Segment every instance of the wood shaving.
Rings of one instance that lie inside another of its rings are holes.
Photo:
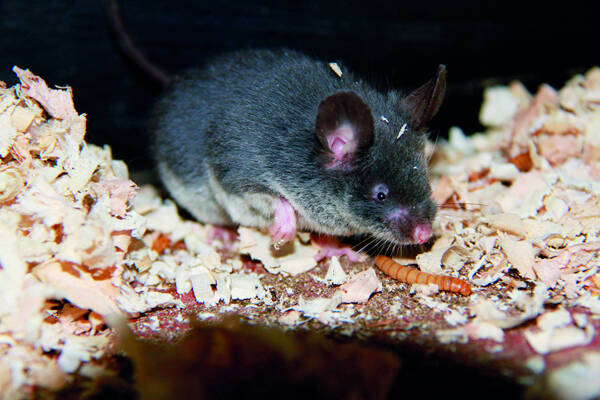
[[[338,64],[335,62],[331,62],[328,64],[330,68],[337,76],[341,78],[342,76],[342,71]]]
[[[59,89],[49,89],[44,80],[27,70],[23,70],[15,66],[13,70],[17,75],[21,82],[20,88],[23,94],[38,101],[43,108],[53,117],[59,119],[69,119],[79,116],[75,110],[73,102],[73,94],[71,88]]]
[[[508,268],[515,268],[521,277],[534,281],[540,280],[551,288],[562,287],[566,299],[582,296],[590,286],[584,280],[598,272],[596,252],[584,254],[582,248],[573,248],[579,255],[571,261],[571,252],[565,249],[585,243],[589,249],[597,239],[598,224],[593,224],[592,232],[587,232],[580,222],[587,215],[596,215],[598,211],[597,177],[591,173],[600,164],[597,158],[586,161],[580,158],[583,148],[594,146],[583,132],[589,131],[588,124],[599,111],[596,105],[588,101],[583,90],[586,84],[591,85],[583,76],[571,80],[559,93],[545,84],[535,97],[518,95],[511,88],[499,87],[490,88],[486,93],[481,119],[493,132],[500,131],[502,136],[477,137],[479,148],[482,140],[487,140],[485,146],[492,169],[497,165],[510,165],[510,157],[525,152],[530,152],[543,159],[532,170],[516,175],[514,168],[507,174],[495,173],[494,178],[512,182],[491,197],[485,198],[486,203],[497,202],[502,212],[493,212],[471,220],[463,211],[443,209],[440,213],[440,220],[453,220],[452,225],[441,225],[442,233],[431,252],[420,255],[424,258],[441,251],[438,242],[453,237],[453,242],[462,237],[468,243],[477,243],[493,236],[497,239],[493,249],[485,249],[481,255],[489,260],[495,255],[501,255],[506,260]],[[449,142],[449,146],[440,146],[433,164],[437,182],[443,185],[445,193],[454,193],[454,202],[469,204],[477,192],[496,183],[488,180],[489,172],[476,180],[482,183],[471,190],[468,179],[469,172],[482,168],[479,160],[484,159],[482,151],[456,159],[453,153],[456,146]],[[557,137],[569,137],[571,145],[575,139],[581,146],[567,146],[562,142],[556,142],[551,154],[544,150],[545,141]],[[548,239],[560,235],[562,249],[554,249]],[[569,109],[562,109],[559,100],[567,97],[574,106]],[[491,269],[478,265],[479,271],[473,275],[475,279]],[[464,148],[474,148],[476,137],[460,139],[472,143]],[[482,222],[497,231],[486,230]],[[446,178],[450,172],[455,176],[451,179]],[[503,268],[497,272],[506,273],[507,269]],[[462,168],[464,174],[456,173]],[[455,229],[458,220],[460,229]],[[467,268],[474,264],[467,262]],[[577,190],[574,194],[571,187]]]
[[[304,244],[297,238],[287,243],[279,249],[275,249],[268,234],[244,227],[240,227],[238,230],[240,237],[240,251],[244,254],[248,254],[253,258],[261,261],[267,270],[272,273],[282,273],[294,276],[309,271],[314,268],[317,264],[315,257],[319,251],[313,246]]]
[[[12,88],[0,88],[0,232],[0,335],[10,338],[1,349],[0,369],[8,371],[7,380],[2,382],[2,395],[16,396],[24,386],[43,387],[56,390],[69,381],[69,375],[87,363],[102,356],[107,348],[112,333],[102,322],[102,316],[124,312],[120,305],[121,290],[127,286],[121,277],[125,269],[124,254],[134,236],[140,237],[145,231],[139,215],[131,210],[131,202],[137,189],[136,185],[127,179],[125,164],[113,161],[109,147],[101,148],[84,142],[86,117],[74,111],[71,89],[50,89],[41,78],[28,71],[14,67],[21,83]],[[137,312],[143,310],[147,302],[138,300],[144,307],[131,307],[126,311]]]
[[[339,261],[338,257],[334,256],[330,259],[330,264],[327,273],[325,277],[325,281],[330,285],[339,285],[343,284],[348,280],[348,276],[343,269]]]
[[[382,285],[375,273],[375,269],[371,268],[355,275],[347,282],[341,286],[338,291],[341,293],[341,301],[344,303],[363,303],[367,302],[371,295],[374,293],[382,290]]]
[[[321,297],[306,300],[302,297],[299,298],[299,302],[293,309],[306,317],[316,319],[320,322],[327,325],[336,326],[344,322],[353,322],[352,316],[355,312],[352,306],[346,306],[342,308],[339,308],[342,303],[342,299],[343,293],[340,291],[334,294],[331,298]],[[296,319],[296,323],[301,322]]]

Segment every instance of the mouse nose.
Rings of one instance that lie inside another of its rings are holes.
[[[428,241],[432,237],[433,233],[431,224],[427,223],[420,223],[415,226],[412,233],[412,238],[417,244],[422,244]]]

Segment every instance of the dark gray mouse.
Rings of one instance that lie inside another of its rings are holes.
[[[435,115],[442,101],[445,89],[445,67],[440,66],[436,77],[407,96],[393,90],[384,93],[374,89],[342,66],[343,75],[339,78],[327,64],[290,50],[247,50],[224,55],[173,82],[170,92],[161,99],[156,107],[153,152],[162,181],[178,203],[200,221],[225,226],[241,225],[268,229],[274,242],[281,243],[291,240],[297,229],[339,236],[365,235],[396,244],[423,243],[431,238],[436,206],[432,200],[424,152],[426,123]]]

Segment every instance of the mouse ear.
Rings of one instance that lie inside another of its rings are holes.
[[[421,130],[431,119],[437,112],[442,103],[444,97],[446,86],[446,69],[445,65],[439,65],[436,76],[407,96],[405,100],[410,114],[410,121],[411,127],[415,130]]]
[[[374,122],[372,114],[366,103],[355,92],[339,92],[324,99],[319,106],[315,126],[317,138],[325,151],[326,164],[331,168],[340,167],[347,169],[351,167],[353,158],[357,151],[370,147],[373,142],[374,132]]]

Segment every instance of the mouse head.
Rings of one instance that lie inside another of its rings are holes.
[[[435,77],[398,102],[396,115],[389,118],[374,117],[370,108],[360,96],[353,92],[338,92],[324,99],[319,106],[316,122],[316,133],[319,144],[318,165],[341,183],[340,196],[346,200],[347,213],[356,218],[355,224],[364,232],[395,243],[425,243],[433,234],[432,224],[437,206],[432,202],[424,148],[426,139],[423,131],[427,123],[437,112],[443,99],[445,88],[445,66],[440,66]]]

